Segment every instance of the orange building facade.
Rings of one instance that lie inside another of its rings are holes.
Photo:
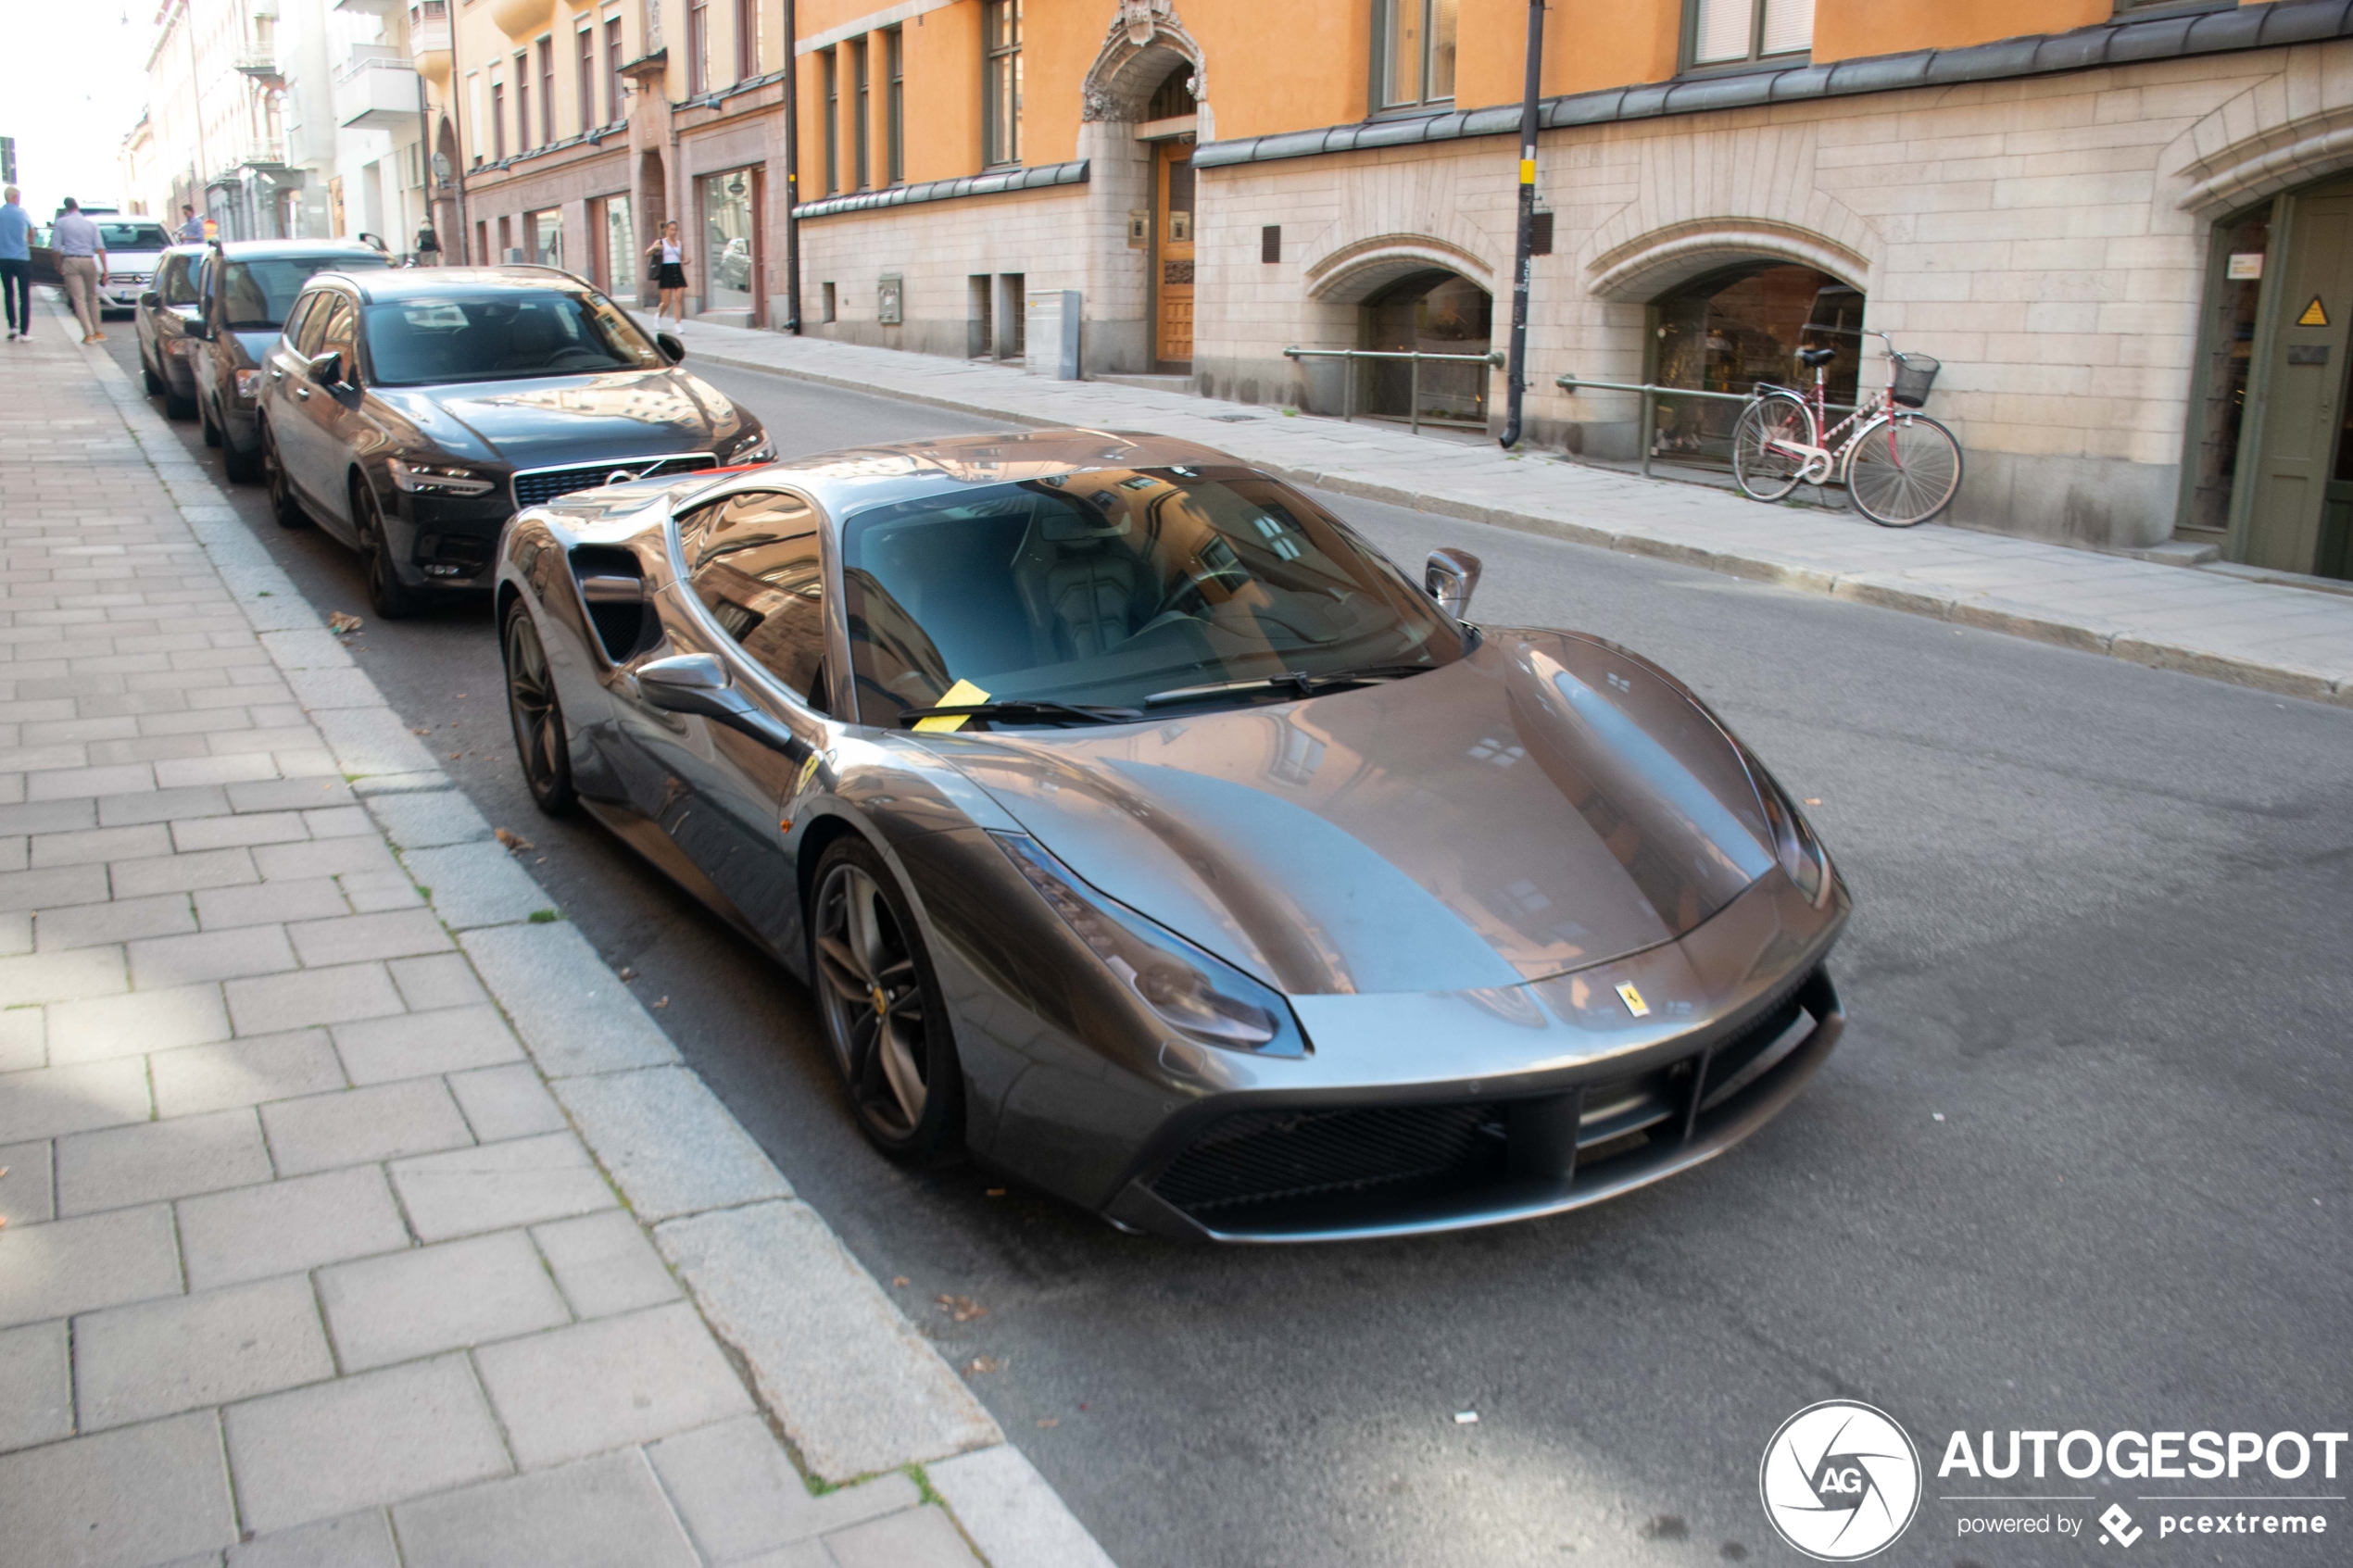
[[[1944,363],[1930,408],[1959,434],[1969,461],[1959,521],[2103,547],[2208,550],[2284,571],[2353,575],[2353,441],[2342,441],[2353,288],[2334,182],[2353,174],[2353,6],[2317,0],[1551,0],[1546,20],[1526,431],[1533,441],[1600,459],[1720,465],[1734,407],[1688,395],[1790,377],[1800,342],[1840,345],[1831,390],[1849,396],[1885,379],[1875,331]],[[696,312],[746,325],[784,325],[785,64],[793,58],[804,332],[947,357],[1023,358],[1034,296],[1077,295],[1083,370],[1302,409],[1474,429],[1501,425],[1504,373],[1476,362],[1507,336],[1526,5],[1502,0],[802,0],[789,42],[775,0],[418,0],[410,36],[448,44],[421,56],[452,183],[440,215],[469,257],[549,260],[634,295],[659,220],[681,221]],[[1441,355],[1420,369],[1285,353],[1321,347]],[[1562,376],[1669,388],[1656,401],[1557,383]]]

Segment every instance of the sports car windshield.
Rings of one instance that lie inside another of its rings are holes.
[[[507,290],[475,298],[432,297],[371,306],[364,312],[371,366],[379,384],[409,385],[660,369],[668,361],[618,308],[598,295],[550,290]]]
[[[893,726],[903,710],[935,705],[959,686],[953,702],[1035,700],[1137,708],[1157,693],[1258,677],[1444,665],[1462,654],[1457,627],[1361,540],[1295,491],[1239,469],[1154,468],[1056,476],[872,509],[849,517],[844,530],[845,602],[861,721]],[[1201,699],[1233,703],[1297,695],[1258,687]]]

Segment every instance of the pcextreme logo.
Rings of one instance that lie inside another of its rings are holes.
[[[1760,1468],[1760,1495],[1768,1522],[1786,1543],[1808,1558],[1843,1563],[1870,1557],[1895,1541],[1911,1523],[1920,1499],[1922,1467],[1916,1449],[1901,1426],[1879,1409],[1855,1401],[1828,1400],[1805,1408],[1785,1421],[1768,1443]]]

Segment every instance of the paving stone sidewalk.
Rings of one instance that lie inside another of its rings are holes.
[[[931,1348],[788,1185],[490,831],[114,365],[53,320],[0,357],[0,1566],[52,1568],[735,1564],[800,1568],[1110,1568],[1105,1556]]]
[[[1378,421],[1286,416],[1278,409],[1100,382],[1053,383],[1011,368],[689,320],[681,332],[692,354],[710,361],[925,402],[1019,424],[1151,431],[1212,444],[1297,483],[1845,597],[2313,699],[2353,705],[2353,596],[1941,525],[1885,531],[1849,512],[1759,505],[1714,487],[1655,480],[1477,444],[1426,437]]]

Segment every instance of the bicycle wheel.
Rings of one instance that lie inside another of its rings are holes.
[[[1881,418],[1859,433],[1847,465],[1847,486],[1856,508],[1876,523],[1888,527],[1910,527],[1934,517],[1950,504],[1962,482],[1963,459],[1957,442],[1943,425],[1926,416],[1905,412]]]
[[[1758,501],[1774,502],[1785,497],[1795,488],[1806,461],[1806,454],[1790,450],[1791,445],[1810,446],[1818,445],[1811,409],[1795,395],[1770,393],[1756,399],[1743,410],[1732,441],[1732,461],[1735,479],[1743,493]]]

